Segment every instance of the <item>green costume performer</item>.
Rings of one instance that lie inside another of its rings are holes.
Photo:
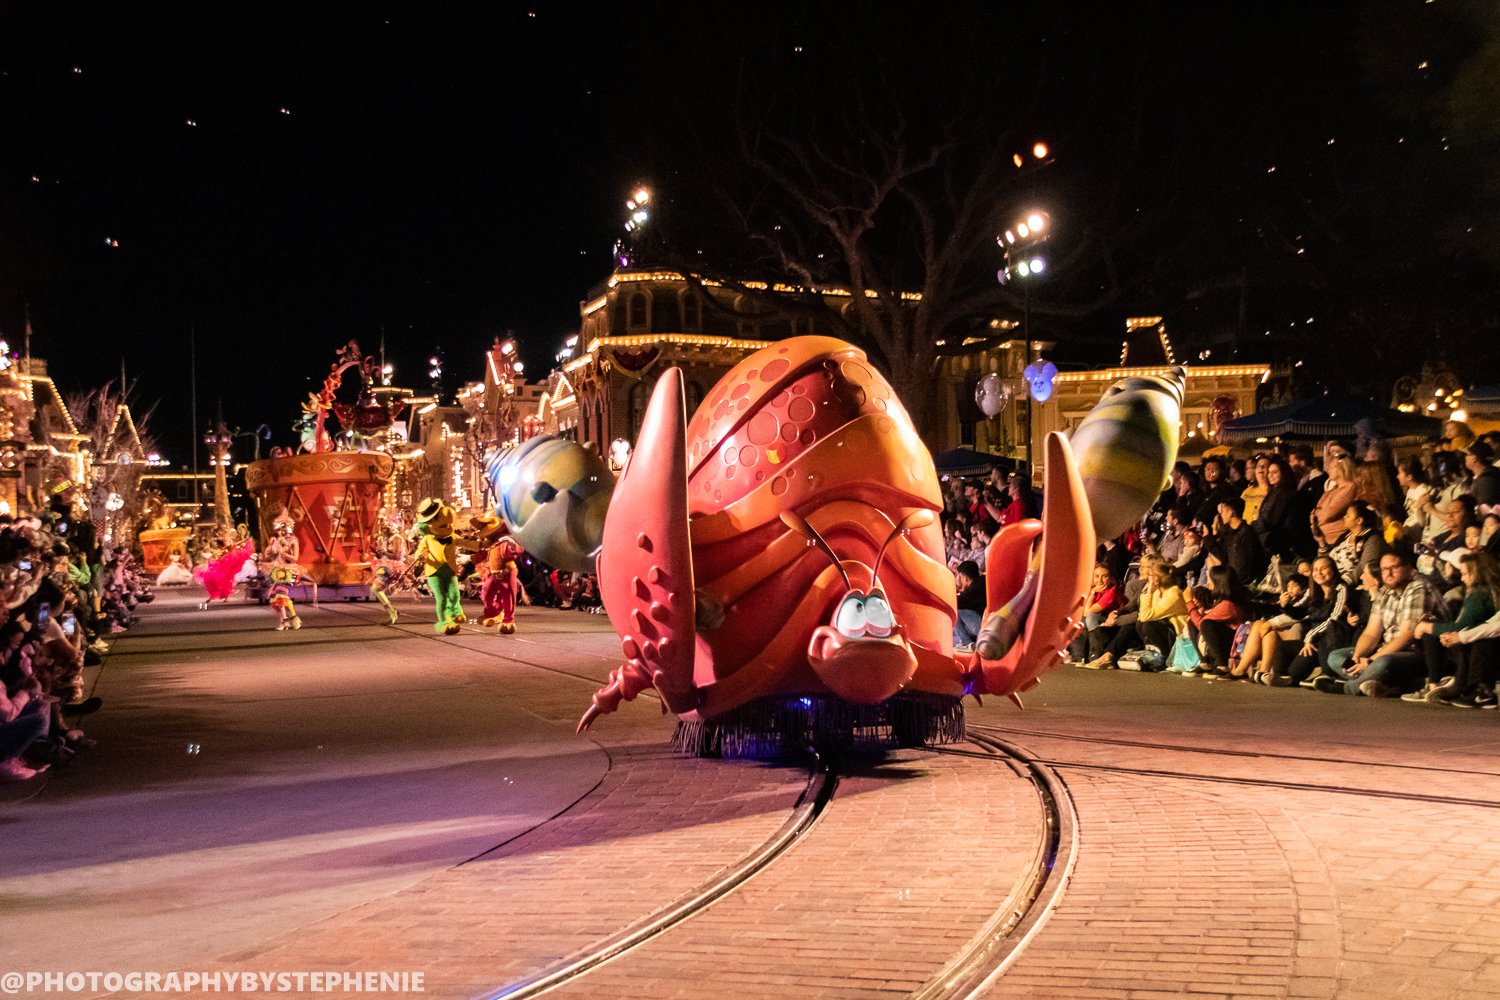
[[[455,537],[452,532],[455,511],[438,500],[429,498],[423,501],[417,511],[418,530],[422,537],[416,552],[416,561],[421,564],[435,603],[437,616],[435,631],[447,635],[457,634],[467,620],[460,601],[457,554],[459,548],[472,549],[477,547],[476,543]]]

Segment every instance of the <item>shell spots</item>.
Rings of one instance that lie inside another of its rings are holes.
[[[741,382],[732,392],[729,398],[738,400],[747,395],[750,390],[750,386],[748,382]]]
[[[864,454],[869,453],[876,443],[864,429],[856,428],[844,436],[843,445],[855,454]]]
[[[895,427],[894,421],[888,417],[880,417],[876,424],[878,431],[883,435],[891,433]]]
[[[649,588],[643,580],[639,577],[633,578],[633,586],[636,596],[642,600],[649,600],[651,596]]]
[[[666,574],[659,566],[652,566],[649,571],[648,576],[650,583],[659,585]]]
[[[816,414],[816,409],[811,401],[802,396],[798,396],[792,399],[788,407],[788,419],[796,423],[803,423],[812,419]],[[798,389],[803,388],[798,385]]]
[[[653,551],[653,546],[651,541],[645,533],[639,533],[637,540],[637,546],[648,552]]]
[[[749,398],[742,398],[738,401],[737,408],[738,410],[743,411],[748,407],[749,402]]]
[[[790,366],[789,362],[782,358],[778,358],[765,366],[761,373],[761,379],[765,382],[773,382],[786,373]]]
[[[775,441],[780,429],[780,423],[776,416],[766,410],[762,410],[752,417],[746,426],[746,437],[752,444],[764,446]],[[742,464],[750,464],[742,458]]]
[[[637,659],[640,655],[640,650],[633,638],[629,637],[622,638],[621,646],[623,654],[627,660],[632,660]]]
[[[778,351],[778,355],[784,355],[788,353],[789,349],[785,347],[781,347]]]
[[[846,379],[857,385],[864,385],[872,380],[872,373],[862,365],[853,361],[846,361],[840,366],[840,370]]]
[[[741,465],[748,467],[755,465],[758,460],[759,456],[757,449],[751,445],[744,445],[739,452],[739,461]]]
[[[789,392],[783,391],[776,396],[772,401],[771,406],[779,408],[785,408],[790,401],[791,397]]]
[[[788,443],[792,443],[797,441],[800,433],[797,426],[790,422],[782,425],[780,429],[780,435],[783,440]]]
[[[805,446],[810,445],[816,440],[816,433],[811,429],[807,429],[801,432],[800,439],[801,443]]]
[[[788,486],[788,479],[778,476],[772,480],[770,488],[772,494],[776,496],[780,496],[786,493]]]
[[[713,420],[720,420],[730,411],[731,405],[728,400],[721,400],[714,409],[713,416]]]
[[[753,368],[746,373],[745,378],[748,381],[754,380],[757,374],[757,369]]]
[[[659,622],[666,622],[670,617],[670,611],[666,606],[659,602],[653,602],[650,609],[650,614],[652,618]]]
[[[730,465],[725,468],[724,476],[726,480],[731,480],[735,477],[736,466]],[[718,494],[716,494],[717,499]]]

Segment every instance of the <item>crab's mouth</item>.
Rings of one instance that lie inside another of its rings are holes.
[[[844,700],[864,704],[875,704],[893,696],[909,682],[916,672],[917,661],[900,625],[892,626],[887,636],[849,635],[836,628],[824,625],[815,630],[808,651],[809,663],[821,681]]]

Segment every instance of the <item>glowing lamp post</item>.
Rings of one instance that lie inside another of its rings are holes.
[[[997,274],[997,280],[1004,286],[1014,280],[1020,281],[1023,291],[1023,336],[1026,342],[1026,354],[1029,364],[1024,374],[1027,385],[1028,461],[1035,455],[1033,402],[1045,402],[1052,395],[1052,379],[1058,370],[1051,363],[1032,357],[1033,348],[1029,333],[1030,289],[1033,282],[1041,277],[1046,270],[1046,259],[1040,254],[1041,245],[1051,237],[1050,219],[1043,211],[1033,210],[995,238],[1003,253],[1003,263]],[[1038,160],[1044,160],[1048,151],[1045,144],[1039,143],[1032,150]]]

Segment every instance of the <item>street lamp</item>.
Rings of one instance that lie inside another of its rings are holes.
[[[1031,283],[1046,270],[1046,259],[1039,253],[1040,245],[1048,240],[1051,234],[1050,219],[1044,211],[1034,210],[995,238],[1003,253],[1003,265],[996,274],[998,282],[1004,286],[1014,279],[1029,279],[1023,281],[1023,335],[1026,345],[1028,391],[1027,396],[1027,460],[1034,465],[1034,403],[1038,398],[1036,381],[1031,377],[1033,370],[1041,371],[1039,364],[1031,365],[1033,348],[1029,333],[1030,293]],[[1039,143],[1034,151],[1039,160],[1046,156],[1046,147]],[[1046,392],[1039,398],[1046,399],[1050,394],[1050,377],[1046,377]]]

